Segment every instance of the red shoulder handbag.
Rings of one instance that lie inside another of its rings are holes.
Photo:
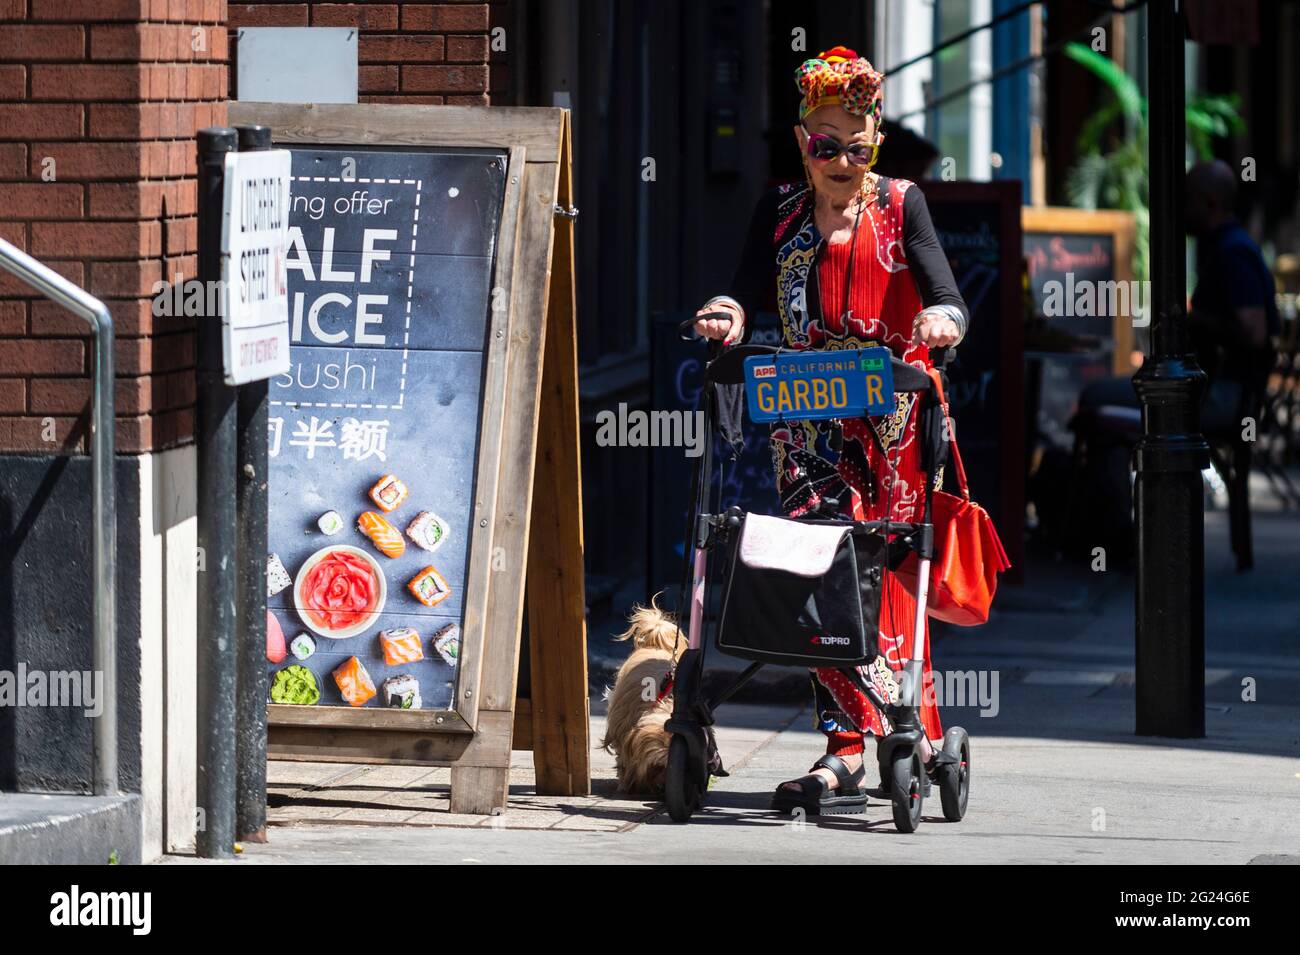
[[[987,511],[971,500],[967,478],[953,430],[949,425],[950,445],[960,496],[938,490],[932,493],[932,521],[934,528],[935,556],[932,562],[927,608],[929,616],[960,626],[973,626],[986,623],[997,584],[997,574],[1009,569],[1010,563]],[[916,553],[911,553],[895,573],[904,585],[915,594],[919,563]],[[937,372],[930,370],[938,398],[949,422],[947,407]]]

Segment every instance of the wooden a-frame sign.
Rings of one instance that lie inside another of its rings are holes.
[[[569,113],[559,108],[267,104],[234,101],[229,108],[230,123],[268,125],[277,147],[322,146],[415,152],[421,147],[498,150],[508,167],[491,279],[493,293],[506,305],[492,308],[484,353],[480,424],[464,591],[464,611],[459,667],[451,705],[435,710],[269,704],[268,755],[277,759],[451,766],[451,811],[490,814],[506,806],[511,748],[533,750],[538,793],[568,795],[589,793],[589,742],[572,217],[556,214],[573,204]],[[528,613],[529,681],[527,699],[516,698],[525,605]]]

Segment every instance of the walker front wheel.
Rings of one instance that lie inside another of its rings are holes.
[[[924,790],[924,767],[918,750],[899,747],[892,755],[890,792],[893,818],[897,830],[908,835],[917,829],[921,821]]]
[[[685,823],[700,805],[703,794],[690,764],[690,746],[684,737],[674,734],[669,745],[665,781],[665,800],[670,818],[676,823]]]

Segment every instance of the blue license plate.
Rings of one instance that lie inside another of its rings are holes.
[[[745,361],[745,388],[751,420],[761,423],[780,421],[823,420],[885,415],[893,412],[895,404],[889,349],[880,347],[854,350],[789,352],[773,356],[752,356]]]

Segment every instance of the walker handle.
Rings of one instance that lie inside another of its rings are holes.
[[[721,319],[734,320],[734,316],[730,312],[720,311],[712,311],[690,317],[678,325],[679,336],[684,340],[691,341],[697,338],[694,332],[694,325],[699,321],[709,319]]]

